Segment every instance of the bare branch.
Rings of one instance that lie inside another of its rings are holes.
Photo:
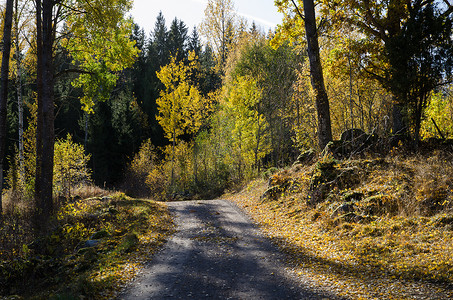
[[[84,74],[93,75],[96,73],[80,69],[66,69],[61,71],[56,74],[55,74],[54,78],[57,78],[67,74]]]
[[[383,40],[386,41],[387,39],[386,32],[385,34],[385,29],[380,22],[376,19],[371,10],[371,8],[369,0],[364,1],[366,11],[365,15],[368,20],[373,26],[377,28],[377,30],[372,29],[370,26],[367,26],[369,30],[378,36]]]
[[[75,13],[84,14],[88,12],[81,10],[80,10],[73,7],[68,6],[61,2],[59,5],[61,7],[63,7]]]
[[[297,13],[301,18],[304,22],[305,20],[305,19],[303,15],[296,4],[294,0],[291,0],[295,8]]]

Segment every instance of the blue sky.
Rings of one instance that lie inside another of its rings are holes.
[[[134,7],[131,13],[135,21],[149,34],[153,28],[159,11],[162,11],[168,25],[176,17],[186,23],[190,30],[195,26],[199,25],[203,18],[204,10],[206,6],[207,0],[134,0]],[[258,26],[262,28],[265,32],[276,27],[281,20],[281,14],[277,12],[277,8],[274,5],[274,0],[233,0],[238,13],[249,21],[249,25],[254,20]]]

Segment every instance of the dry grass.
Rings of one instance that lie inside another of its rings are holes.
[[[105,189],[104,189],[92,184],[87,184],[89,185],[81,185],[77,187],[72,191],[72,195],[73,197],[77,197],[81,199],[87,199],[93,197],[102,197],[107,195],[111,193],[111,192]]]
[[[410,157],[394,156],[384,159],[353,160],[336,163],[333,171],[336,175],[329,178],[327,188],[325,183],[314,184],[314,179],[320,171],[319,164],[310,166],[298,166],[273,176],[290,178],[290,188],[284,188],[281,194],[274,199],[260,198],[268,187],[266,182],[260,180],[253,182],[241,192],[227,197],[247,210],[269,235],[292,258],[297,274],[311,279],[314,284],[324,286],[342,296],[353,299],[453,299],[453,214],[452,187],[453,169],[451,156],[443,153],[435,153],[428,157]],[[341,206],[353,210],[348,212],[339,210]],[[324,189],[321,194],[317,189]],[[315,202],[312,197],[317,197]]]
[[[31,244],[24,241],[17,241],[17,247],[10,248],[0,254],[0,296],[18,295],[27,299],[112,299],[125,283],[135,276],[145,262],[164,242],[173,231],[173,222],[165,205],[152,201],[130,199],[120,192],[101,197],[95,197],[71,202],[61,207],[48,236],[37,239]],[[91,248],[83,245],[89,239],[96,239],[98,244]],[[90,195],[95,191],[97,195],[104,195],[104,190],[92,189]],[[94,233],[101,234],[98,238],[93,237]],[[14,234],[8,238],[15,238]]]
[[[33,229],[30,225],[34,207],[34,203],[32,198],[19,192],[15,192],[10,189],[5,192],[2,200],[4,215],[3,214],[4,221],[3,226],[0,226],[0,261],[10,260],[16,257],[20,257],[25,255],[23,246],[33,241]],[[80,185],[72,190],[73,199],[87,199],[95,197],[102,197],[111,194],[111,192],[91,184],[86,185]],[[66,204],[56,199],[54,204],[59,207]]]

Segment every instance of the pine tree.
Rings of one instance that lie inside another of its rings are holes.
[[[148,53],[148,60],[155,60],[158,66],[162,66],[166,65],[169,61],[168,33],[166,25],[166,21],[161,11],[157,18],[154,29],[152,35],[152,42],[149,43],[149,47],[153,48],[155,52],[155,56],[153,57],[149,55],[152,53]]]
[[[186,46],[188,30],[184,22],[176,18],[172,21],[168,35],[168,41],[169,53],[173,58],[174,56],[178,62],[185,59],[187,55],[187,51]]]
[[[198,32],[195,26],[194,26],[190,37],[188,41],[188,51],[191,51],[195,53],[195,55],[199,57],[200,56],[202,52],[202,48],[201,43]]]

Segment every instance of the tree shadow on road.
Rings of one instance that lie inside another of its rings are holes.
[[[178,216],[180,228],[173,238],[151,264],[146,272],[154,272],[152,276],[145,276],[138,280],[141,285],[149,285],[149,293],[143,290],[141,294],[131,289],[126,299],[267,299],[337,299],[334,296],[313,288],[287,275],[285,269],[284,257],[271,242],[259,234],[255,226],[248,219],[229,203],[225,201],[198,201],[170,206],[172,211]],[[128,296],[135,293],[137,297]],[[158,271],[154,266],[159,266]]]

